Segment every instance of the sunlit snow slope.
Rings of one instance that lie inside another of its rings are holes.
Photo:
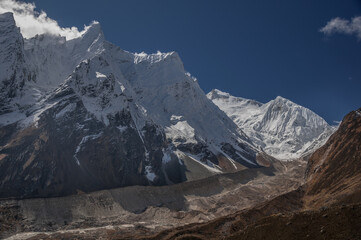
[[[330,135],[335,131],[335,127],[331,126],[322,118],[310,110],[306,108],[296,104],[289,100],[279,96],[275,99],[265,104],[256,101],[233,96],[219,90],[215,89],[206,95],[211,100],[233,120],[251,139],[256,144],[264,149],[265,152],[277,158],[287,160],[300,157],[306,155],[324,144]]]

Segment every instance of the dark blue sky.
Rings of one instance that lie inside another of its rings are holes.
[[[351,0],[299,0],[295,1],[285,0],[270,1],[244,0],[213,1],[207,0],[96,0],[78,1],[70,0],[54,1],[44,0],[28,1],[35,2],[39,10],[43,10],[63,27],[76,26],[80,28],[94,20],[98,20],[101,24],[107,40],[116,44],[125,50],[136,52],[177,51],[183,60],[186,70],[196,77],[205,93],[214,88],[229,92],[234,95],[266,102],[280,95],[311,109],[331,123],[335,120],[341,120],[346,113],[361,106],[361,41],[354,36],[338,35],[326,36],[318,31],[332,18],[339,17],[348,19],[361,15],[361,1]]]

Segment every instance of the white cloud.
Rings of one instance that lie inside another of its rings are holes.
[[[67,40],[79,37],[84,32],[80,32],[77,27],[65,28],[60,27],[56,21],[48,17],[46,13],[42,10],[40,13],[35,10],[36,7],[34,3],[25,3],[20,1],[12,0],[0,0],[0,13],[11,12],[14,14],[14,18],[18,27],[20,27],[20,31],[25,38],[30,38],[38,34],[48,33],[49,34],[65,36]]]
[[[324,27],[320,29],[320,33],[321,32],[325,34],[330,35],[337,33],[352,35],[356,35],[361,41],[361,16],[357,16],[359,17],[355,17],[350,20],[343,19],[338,17],[331,20]]]

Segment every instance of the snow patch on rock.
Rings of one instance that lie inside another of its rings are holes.
[[[81,151],[82,145],[89,141],[89,140],[93,140],[99,138],[103,133],[104,132],[99,132],[101,133],[86,136],[82,138],[82,139],[78,145],[75,152],[73,156],[76,161],[77,165],[81,166],[80,165],[80,162],[77,156],[77,154]]]

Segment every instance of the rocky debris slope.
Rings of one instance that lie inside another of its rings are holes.
[[[185,71],[182,63],[177,53],[135,54],[127,52],[106,41],[99,23],[94,21],[80,37],[70,40],[57,36],[43,34],[30,39],[23,39],[11,13],[0,14],[1,39],[0,44],[0,87],[1,106],[0,116],[0,197],[5,198],[43,197],[64,195],[130,185],[167,185],[202,178],[225,172],[233,172],[248,168],[257,168],[269,165],[270,158],[255,146],[243,131],[208,99],[200,88],[195,78]]]
[[[310,110],[306,108],[296,104],[289,100],[279,96],[275,99],[265,104],[256,101],[233,96],[219,90],[215,89],[206,95],[211,100],[235,122],[250,138],[254,143],[262,148],[267,153],[277,158],[287,160],[302,157],[311,153],[325,143],[330,135],[336,130],[336,127],[330,125],[322,118]]]
[[[15,239],[40,238],[86,238],[98,236],[105,236],[111,231],[114,238],[123,239],[134,239],[138,236],[153,235],[162,230],[191,223],[206,222],[215,218],[233,213],[238,210],[249,207],[299,187],[303,182],[303,175],[306,165],[305,161],[280,162],[275,160],[270,167],[246,169],[238,172],[216,175],[204,179],[167,186],[133,186],[56,198],[41,198],[17,200],[6,200],[0,201],[0,238],[11,237]]]

